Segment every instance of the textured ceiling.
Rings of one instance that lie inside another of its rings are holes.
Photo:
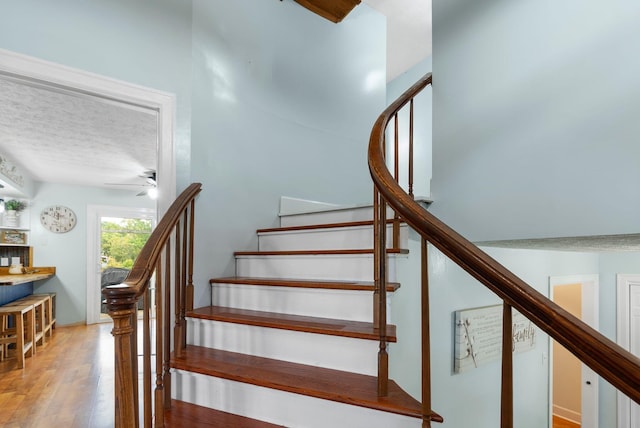
[[[152,111],[84,94],[0,76],[0,154],[5,155],[35,181],[117,188],[124,186],[105,185],[108,183],[130,183],[132,191],[139,190],[137,184],[143,185],[146,180],[137,176],[148,169],[156,169],[157,136],[157,114]]]
[[[526,239],[503,241],[496,241],[476,242],[476,245],[482,246],[507,248],[524,249],[558,250],[563,251],[594,252],[603,252],[640,251],[640,234],[625,234],[621,235],[609,235],[555,238],[533,239]]]

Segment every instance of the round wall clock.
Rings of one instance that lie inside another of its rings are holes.
[[[66,233],[73,229],[76,224],[77,220],[75,213],[68,207],[58,205],[54,205],[43,209],[40,215],[41,224],[49,231],[57,233]]]

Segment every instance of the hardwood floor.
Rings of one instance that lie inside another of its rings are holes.
[[[53,339],[43,347],[39,347],[35,356],[26,359],[24,369],[17,369],[15,357],[0,363],[0,426],[6,428],[43,427],[94,428],[113,427],[113,340],[111,334],[111,324],[99,324],[90,326],[58,327],[53,334]]]
[[[558,417],[554,415],[553,418],[553,428],[580,428],[580,425],[562,418]]]

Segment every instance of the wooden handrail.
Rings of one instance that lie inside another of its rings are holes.
[[[384,142],[387,125],[403,107],[432,82],[431,72],[422,78],[384,111],[375,122],[371,135],[368,151],[368,162],[375,189],[382,195],[382,199],[396,211],[400,217],[424,238],[503,300],[508,305],[516,309],[611,384],[640,405],[640,359],[635,356],[551,301],[477,247],[416,203],[411,196],[404,191],[389,171],[385,162]]]
[[[169,357],[171,350],[179,354],[185,346],[184,309],[193,307],[193,282],[194,200],[201,190],[201,183],[194,183],[184,190],[168,209],[141,250],[129,275],[122,284],[105,287],[102,292],[106,300],[108,312],[114,322],[113,328],[115,360],[115,428],[138,427],[141,419],[144,427],[163,427],[163,409],[170,405],[170,389]],[[142,323],[142,365],[143,373],[142,416],[138,392],[138,323]],[[154,380],[151,371],[151,323],[155,323],[156,338],[155,343],[156,367]],[[171,346],[170,315],[172,289],[175,294],[175,325],[173,347]],[[142,296],[144,304],[142,321],[137,320],[137,302]],[[151,301],[150,284],[155,273],[155,301]],[[156,309],[155,320],[151,318],[151,307]],[[156,385],[152,399],[152,383]],[[170,275],[173,268],[175,276]]]
[[[201,190],[201,183],[193,183],[179,195],[179,197],[173,202],[152,233],[138,256],[130,273],[124,282],[130,288],[136,291],[136,298],[140,297],[146,290],[147,282],[154,270],[161,253],[167,241],[173,230],[188,206]]]

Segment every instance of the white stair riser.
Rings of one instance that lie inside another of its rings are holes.
[[[174,370],[172,376],[172,398],[219,410],[294,428],[417,428],[421,427],[421,420],[409,417],[292,393],[179,370]]]
[[[303,255],[301,256],[242,256],[236,257],[236,275],[244,277],[288,278],[307,279],[315,279],[357,281],[373,281],[373,255]],[[391,282],[395,280],[396,265],[403,256],[391,255],[388,261],[388,278]]]
[[[373,318],[373,291],[336,290],[330,290],[289,287],[261,286],[238,284],[212,284],[212,305],[288,314],[357,321],[372,322]]]
[[[187,340],[188,344],[298,363],[303,364],[371,375],[377,375],[377,356],[379,344],[377,341],[269,328],[207,320],[189,318],[187,322]]]
[[[280,221],[281,227],[302,226],[320,224],[339,223],[359,221],[369,221],[373,219],[373,210],[372,206],[364,206],[345,209],[339,209],[313,212],[309,213],[286,215],[280,217]],[[387,208],[387,218],[393,218],[393,209]]]
[[[298,231],[270,232],[258,234],[258,250],[263,251],[315,250],[348,249],[373,249],[373,228],[369,226],[359,226],[357,227],[346,227],[326,229],[318,229]],[[408,226],[402,225],[400,229],[400,239],[399,244],[400,248],[406,248],[408,232]],[[392,248],[392,226],[387,226],[387,247]]]

